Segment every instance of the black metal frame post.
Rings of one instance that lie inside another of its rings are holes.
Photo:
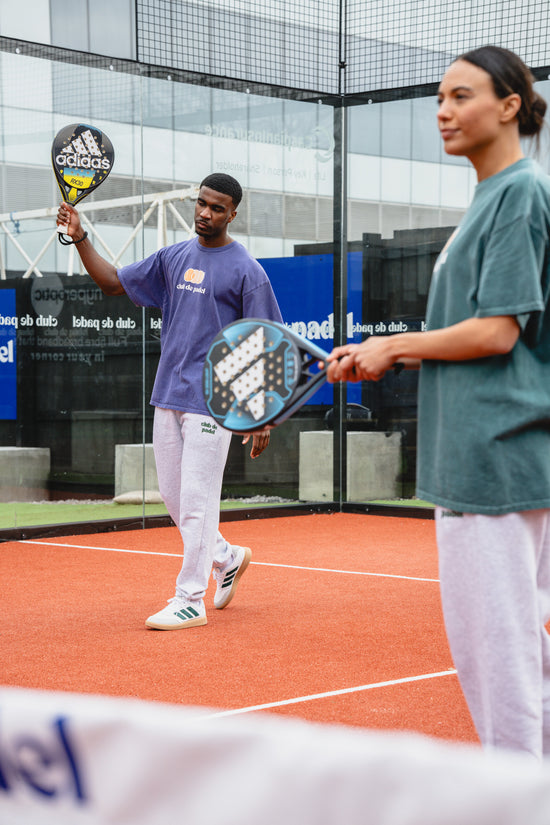
[[[345,102],[346,45],[345,40],[345,0],[340,0],[339,31],[339,105],[335,105],[333,126],[334,136],[333,214],[333,284],[334,328],[334,346],[341,346],[347,342],[346,320],[347,316],[347,154],[348,147],[347,128],[347,109]],[[333,498],[341,510],[343,502],[347,501],[347,452],[346,435],[344,425],[347,394],[346,384],[335,384],[334,389],[333,476]]]

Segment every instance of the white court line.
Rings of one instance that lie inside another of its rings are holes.
[[[387,687],[451,675],[456,675],[456,669],[451,669],[441,672],[426,674],[370,684],[356,687],[342,689],[304,696],[252,706],[241,708],[217,712],[199,717],[208,719],[241,714],[258,711],[325,698],[365,691],[380,688]]]
[[[273,563],[251,562],[253,564],[274,567],[279,567],[319,572],[323,572],[340,573],[352,575],[360,575],[376,577],[403,579],[414,581],[438,582],[438,579],[415,577],[395,574],[379,573],[359,571],[355,571],[327,568],[321,568]]]
[[[298,570],[304,570],[314,572],[325,572],[364,576],[401,579],[412,581],[420,581],[437,583],[439,579],[426,578],[392,574],[325,568],[320,568],[287,564],[254,562],[250,564],[261,566],[277,567]],[[176,557],[180,557],[180,554],[151,551],[144,551],[88,545],[80,545],[68,543],[50,542],[34,540],[19,540],[18,543],[27,544],[32,544],[80,549],[90,549],[123,553],[153,555]]]
[[[62,547],[80,549],[91,549],[112,552],[136,554],[167,556],[179,557],[181,554],[168,553],[151,551],[142,551],[131,549],[127,549],[87,545],[81,545],[68,543],[52,542],[33,540],[18,540],[18,543],[27,544],[33,544],[56,547]]]

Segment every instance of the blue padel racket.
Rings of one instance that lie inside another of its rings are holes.
[[[318,369],[318,361],[324,361],[328,353],[290,330],[280,323],[254,318],[248,318],[231,323],[219,332],[208,349],[203,370],[203,391],[210,414],[223,427],[236,433],[246,433],[281,423],[298,410],[326,380],[326,368]]]
[[[105,133],[94,127],[87,124],[75,123],[64,127],[57,133],[52,143],[51,156],[54,173],[64,201],[73,206],[93,191],[106,179],[112,168],[114,161],[114,150],[110,140]],[[64,238],[63,226],[58,226],[60,243],[72,243]]]

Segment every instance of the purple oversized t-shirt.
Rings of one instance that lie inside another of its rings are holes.
[[[151,399],[151,405],[185,412],[208,413],[202,390],[202,368],[207,351],[215,335],[229,323],[244,317],[257,317],[281,322],[281,314],[271,285],[263,268],[248,252],[243,245],[235,241],[225,246],[214,248],[202,247],[197,237],[162,249],[144,260],[121,268],[117,273],[127,294],[135,305],[161,308],[162,314],[161,354]]]

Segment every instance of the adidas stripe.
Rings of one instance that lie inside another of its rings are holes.
[[[238,566],[225,573],[224,581],[222,585],[222,589],[230,586],[233,582],[236,573],[238,569]]]
[[[174,614],[183,620],[195,618],[199,616],[198,611],[194,608],[190,606],[181,609]]]

